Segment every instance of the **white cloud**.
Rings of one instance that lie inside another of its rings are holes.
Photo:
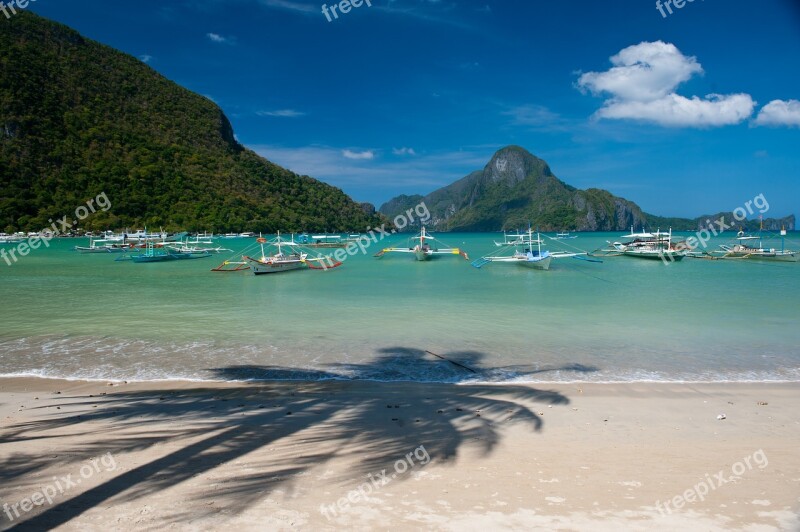
[[[234,39],[229,38],[216,33],[210,32],[205,35],[213,42],[224,44],[232,44]]]
[[[151,55],[143,54],[144,55],[140,55],[139,58],[142,62],[147,63],[148,63],[152,60],[152,56]]]
[[[610,104],[608,103],[597,113],[599,117],[613,119],[628,119],[652,122],[665,126],[680,127],[684,126],[697,127],[722,126],[740,123],[751,115],[755,104],[750,96],[746,94],[722,95],[712,94],[702,98],[694,96],[690,99],[673,93],[654,101],[616,101]]]
[[[755,124],[765,126],[779,126],[800,127],[800,101],[796,100],[773,100],[763,107],[755,120]]]
[[[402,147],[400,148],[394,148],[392,149],[392,153],[399,156],[406,155],[415,156],[416,154],[415,150],[412,148],[406,147]]]
[[[756,104],[748,94],[733,94],[729,95],[711,94],[702,98],[695,96],[688,98],[675,93],[676,87],[704,71],[696,58],[683,55],[673,44],[657,41],[629,46],[610,58],[613,67],[606,72],[590,72],[580,75],[577,85],[581,91],[590,91],[594,94],[611,94],[595,115],[600,118],[637,120],[675,127],[697,127],[720,126],[740,123],[751,115]]]
[[[268,111],[260,111],[256,113],[260,116],[278,117],[293,118],[304,116],[306,113],[298,111],[291,109],[280,109],[282,110]]]
[[[357,152],[347,149],[346,149],[341,152],[344,157],[349,159],[358,160],[370,160],[374,159],[375,155],[374,151],[370,150],[366,150],[361,152]]]

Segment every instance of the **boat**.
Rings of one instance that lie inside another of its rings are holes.
[[[543,242],[541,235],[537,232],[534,239],[534,232],[530,229],[525,233],[515,235],[505,247],[512,251],[511,255],[506,254],[483,256],[471,263],[472,267],[480,268],[488,264],[497,263],[516,264],[528,268],[540,270],[549,270],[553,259],[572,258],[594,262],[603,262],[586,258],[587,252],[580,251],[576,252],[558,251],[551,251],[542,249]]]
[[[786,231],[784,227],[780,232],[781,238],[781,249],[764,247],[760,230],[758,235],[747,235],[741,229],[737,234],[734,244],[724,244],[719,246],[722,251],[716,252],[717,258],[728,259],[744,259],[764,261],[789,262],[796,262],[800,261],[800,252],[785,249],[785,241]]]
[[[340,235],[330,235],[326,234],[320,235],[312,235],[302,234],[297,237],[297,242],[311,248],[342,248],[346,247],[347,243]]]
[[[161,249],[161,251],[157,251],[152,242],[148,241],[146,251],[130,255],[129,260],[135,263],[145,263],[166,262],[180,260],[185,260],[205,258],[211,256],[209,252],[195,253],[183,253],[167,247]]]
[[[261,250],[261,256],[257,258],[245,256],[243,258],[255,275],[278,273],[308,268],[319,270],[325,270],[342,266],[341,262],[335,260],[328,256],[321,256],[309,258],[310,253],[306,251],[297,242],[284,240],[278,233],[275,239],[269,241],[261,237],[256,240]],[[242,268],[231,270],[220,269],[225,263],[213,271],[237,271]],[[225,261],[230,265],[230,261]]]
[[[650,260],[660,260],[664,262],[677,262],[686,257],[689,249],[685,242],[678,242],[673,240],[671,227],[667,234],[658,230],[654,233],[647,232],[635,233],[631,226],[631,233],[622,237],[629,241],[608,243],[612,246],[608,249],[597,250],[591,255],[596,256],[626,256]]]
[[[560,240],[573,239],[577,238],[577,235],[572,235],[567,231],[565,232],[558,232],[555,237],[550,237],[555,240]]]
[[[516,245],[522,243],[526,233],[521,233],[518,231],[515,233],[508,233],[504,231],[504,237],[503,242],[494,241],[494,244],[498,247],[503,247]]]
[[[434,257],[442,255],[458,255],[468,260],[467,253],[457,248],[451,248],[447,247],[439,248],[436,243],[444,244],[439,241],[432,235],[427,232],[425,227],[423,226],[419,235],[411,238],[412,245],[406,248],[386,248],[373,255],[377,258],[381,258],[388,253],[412,253],[417,261],[427,261]]]
[[[74,246],[74,250],[82,254],[105,253],[126,253],[133,248],[133,244],[125,244],[115,240],[109,240],[105,238],[99,239],[90,238],[89,246]]]

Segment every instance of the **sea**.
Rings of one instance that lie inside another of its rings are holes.
[[[624,257],[608,257],[597,263],[578,259],[555,259],[549,271],[529,270],[518,265],[493,263],[479,269],[469,265],[472,259],[497,252],[503,233],[437,233],[443,243],[467,251],[470,261],[454,254],[419,263],[409,254],[373,255],[385,247],[406,246],[408,235],[393,235],[344,261],[343,266],[325,271],[306,270],[258,276],[248,272],[211,272],[221,261],[259,253],[252,237],[217,241],[234,251],[197,260],[143,264],[117,260],[118,254],[78,254],[72,246],[88,244],[88,239],[58,238],[9,265],[0,260],[0,376],[30,376],[67,379],[121,381],[356,380],[458,383],[625,382],[800,382],[800,263],[686,259],[672,264]],[[575,233],[577,238],[559,241],[547,240],[546,249],[592,251],[620,238],[623,233]],[[800,234],[789,233],[786,247],[800,249]],[[730,240],[730,233],[711,240],[709,250]]]

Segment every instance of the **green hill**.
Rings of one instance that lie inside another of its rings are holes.
[[[81,227],[99,229],[129,227],[225,231],[336,231],[361,230],[380,223],[381,216],[354,202],[339,189],[279,167],[238,144],[228,120],[216,104],[173,83],[137,59],[85,38],[69,28],[23,11],[0,25],[0,230],[37,230],[49,225],[48,221],[69,213],[104,191],[113,206],[108,212],[97,212],[83,222]]]

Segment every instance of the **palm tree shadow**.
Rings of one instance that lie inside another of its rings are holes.
[[[94,443],[74,449],[59,449],[61,458],[15,454],[0,461],[0,484],[9,487],[26,476],[41,475],[52,466],[75,467],[74,457],[89,458],[110,452],[121,463],[125,453],[147,450],[166,442],[175,449],[151,461],[123,471],[99,485],[42,510],[14,528],[35,530],[60,526],[112,498],[115,502],[135,501],[247,457],[248,472],[195,496],[202,504],[194,505],[191,516],[178,510],[163,520],[179,523],[204,517],[195,510],[212,499],[237,514],[265,497],[278,487],[291,488],[294,478],[339,457],[355,464],[340,482],[348,489],[385,469],[421,445],[437,464],[454,460],[466,443],[486,456],[500,443],[502,425],[518,421],[539,432],[544,423],[533,409],[533,404],[569,404],[569,399],[562,394],[523,385],[459,385],[491,372],[482,366],[483,354],[474,352],[448,353],[443,361],[413,348],[393,347],[383,349],[374,361],[362,364],[334,365],[330,371],[307,370],[269,366],[229,366],[210,370],[215,380],[248,382],[234,386],[108,393],[98,405],[98,398],[72,397],[70,405],[84,407],[80,415],[47,418],[11,427],[0,433],[0,444],[61,437],[78,427],[82,433],[95,435]],[[385,380],[419,380],[423,375],[439,383],[410,382],[391,386],[381,383],[346,380],[342,373],[355,371],[358,375]],[[302,432],[302,437],[292,439],[291,453],[270,452],[277,442]],[[569,365],[551,370],[592,371],[596,369]]]

